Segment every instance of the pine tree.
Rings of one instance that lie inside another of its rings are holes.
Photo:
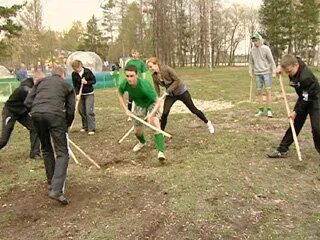
[[[9,8],[1,6],[0,7],[0,34],[2,34],[7,38],[4,40],[0,40],[0,50],[1,48],[0,54],[0,58],[1,58],[10,54],[8,51],[9,51],[7,42],[12,38],[19,35],[22,29],[22,26],[18,24],[14,23],[14,19],[17,15],[18,11],[24,6],[22,5],[14,5],[10,7]]]
[[[276,62],[278,62],[278,60],[281,56],[284,50],[288,48],[288,52],[292,52],[293,30],[293,16],[294,18],[293,9],[293,2],[290,0],[264,0],[259,13],[260,17],[260,21],[263,28],[263,33],[268,40],[271,46]]]
[[[91,51],[96,53],[101,57],[105,59],[106,55],[106,45],[103,39],[101,30],[98,27],[98,22],[97,18],[93,15],[91,19],[87,22],[87,30],[84,36],[83,45],[79,46],[80,50]]]

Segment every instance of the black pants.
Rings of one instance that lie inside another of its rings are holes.
[[[4,106],[2,113],[2,131],[0,141],[0,149],[2,149],[8,143],[16,122],[17,121],[29,130],[30,134],[30,140],[31,144],[30,157],[32,158],[36,156],[36,155],[40,155],[40,141],[33,125],[31,117],[26,113],[27,114],[19,115],[13,114]]]
[[[33,121],[41,142],[41,144],[46,173],[48,183],[52,185],[52,190],[56,196],[60,195],[64,190],[64,186],[66,178],[69,159],[68,147],[67,138],[67,126],[66,119],[60,116],[48,113],[35,113],[31,115]],[[51,139],[52,139],[53,145],[52,147]]]
[[[132,104],[133,100],[131,96],[129,94],[128,99],[128,107],[127,105],[128,109],[128,110],[132,111]]]
[[[175,96],[166,96],[164,103],[163,112],[161,118],[161,129],[164,130],[167,123],[167,119],[171,108],[174,103],[178,100],[182,101],[188,108],[193,114],[197,115],[200,119],[206,123],[208,122],[208,121],[203,112],[196,108],[196,107],[193,102],[190,94],[189,91],[187,91],[183,93],[183,94]]]
[[[294,125],[297,135],[299,134],[303,126],[308,115],[310,115],[311,126],[312,128],[313,139],[316,150],[320,153],[320,101],[311,101],[313,102],[308,102],[308,103],[305,109],[301,113],[299,112],[296,117],[294,121]],[[281,152],[284,152],[289,150],[289,146],[293,143],[293,135],[290,127],[289,127],[284,136],[277,150]]]

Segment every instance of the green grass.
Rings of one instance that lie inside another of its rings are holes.
[[[28,159],[29,143],[27,131],[18,124],[7,147],[0,152],[0,217],[1,239],[199,239],[288,239],[292,240],[309,239],[320,239],[319,223],[320,219],[319,200],[320,202],[319,156],[313,146],[309,120],[306,124],[299,137],[302,150],[303,162],[299,163],[293,146],[287,159],[269,160],[264,155],[276,147],[288,126],[285,110],[278,81],[274,80],[274,100],[273,109],[275,117],[271,119],[254,117],[254,113],[259,106],[256,101],[248,102],[250,81],[246,68],[216,68],[211,72],[203,69],[189,68],[176,70],[186,83],[193,98],[205,100],[219,100],[231,102],[236,106],[230,109],[205,113],[214,122],[217,132],[210,136],[205,125],[192,114],[173,114],[169,116],[167,131],[174,136],[171,140],[166,139],[166,155],[169,161],[163,167],[157,162],[152,131],[146,130],[148,144],[141,152],[134,154],[131,150],[137,140],[131,135],[119,146],[116,141],[131,127],[119,105],[115,89],[100,90],[96,92],[97,135],[88,137],[74,130],[69,137],[102,166],[102,170],[97,170],[85,159],[76,153],[82,165],[70,164],[67,188],[66,193],[71,196],[72,202],[70,206],[62,208],[47,198],[44,169],[41,162],[35,162]],[[288,79],[284,78],[290,106],[294,105],[296,97],[292,88],[288,87]],[[80,119],[77,115],[75,130],[80,130]]]

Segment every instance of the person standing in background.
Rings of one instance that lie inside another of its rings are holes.
[[[21,62],[20,67],[17,71],[16,73],[16,77],[18,81],[22,81],[28,77],[27,69],[25,64],[23,62],[22,64]]]
[[[276,73],[276,67],[270,48],[262,43],[262,38],[259,33],[255,33],[251,38],[253,46],[249,55],[249,73],[250,77],[255,77],[259,101],[259,109],[255,116],[260,116],[264,114],[263,97],[263,89],[265,89],[267,96],[267,115],[269,118],[273,117],[271,106],[272,100],[272,90],[271,92],[272,84],[272,77],[275,77]]]
[[[94,103],[94,89],[93,85],[96,83],[96,79],[94,75],[90,69],[83,67],[81,60],[76,60],[72,62],[72,67],[74,71],[72,73],[72,80],[75,91],[77,95],[76,97],[79,102],[79,114],[81,115],[82,123],[82,127],[81,132],[85,132],[87,131],[89,135],[94,135],[96,126],[95,120]],[[80,92],[81,86],[83,85],[81,95]]]

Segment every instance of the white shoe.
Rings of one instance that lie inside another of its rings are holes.
[[[144,143],[139,142],[139,143],[134,146],[133,151],[136,152],[142,149],[146,144]]]
[[[255,117],[258,117],[263,115],[263,111],[259,110],[255,115]]]
[[[129,116],[127,120],[128,122],[132,121],[132,118]]]
[[[82,132],[86,132],[86,129],[83,128],[79,131]]]
[[[267,116],[268,118],[272,118],[273,116],[272,111],[268,110],[267,112]]]
[[[215,130],[213,126],[211,121],[208,121],[207,124],[209,132],[212,134],[216,131]]]
[[[94,131],[90,131],[89,130],[88,135],[94,135],[96,133]]]
[[[163,152],[159,151],[158,154],[158,160],[162,162],[166,159],[166,158]]]

